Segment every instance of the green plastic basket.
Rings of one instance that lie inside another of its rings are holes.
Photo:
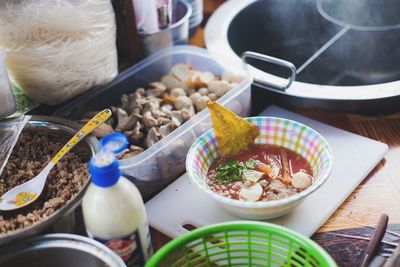
[[[208,266],[238,266],[259,267],[269,266],[296,267],[337,266],[333,259],[316,243],[304,236],[288,229],[277,225],[262,222],[240,221],[224,223],[207,226],[189,232],[171,241],[164,246],[153,255],[146,264],[145,267],[153,267],[166,266],[170,267],[185,266],[195,267]]]

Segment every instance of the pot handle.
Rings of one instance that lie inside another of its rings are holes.
[[[247,51],[242,54],[242,61],[246,64],[248,64],[248,59],[251,58],[256,59],[284,67],[290,70],[291,74],[288,78],[288,82],[284,85],[281,85],[277,84],[267,81],[259,79],[254,78],[254,84],[255,84],[264,88],[270,88],[272,87],[276,89],[284,91],[285,90],[290,87],[290,86],[295,79],[296,77],[296,67],[291,62],[270,56],[254,52],[248,51]]]

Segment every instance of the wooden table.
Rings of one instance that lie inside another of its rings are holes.
[[[340,235],[346,234],[369,237],[379,218],[382,213],[389,215],[389,229],[400,232],[400,113],[387,116],[362,116],[348,113],[315,111],[311,109],[297,109],[293,111],[342,129],[388,144],[390,149],[384,158],[368,176],[319,230],[312,238],[331,254],[340,266],[354,266],[358,261],[368,241],[354,238],[346,238]],[[204,41],[203,36],[205,23],[212,13],[225,0],[204,0],[205,19],[201,27],[191,36],[190,44],[204,47]],[[170,239],[152,228],[153,242],[156,250]],[[398,241],[394,236],[385,236],[385,240]]]

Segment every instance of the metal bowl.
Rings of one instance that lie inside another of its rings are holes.
[[[80,192],[64,206],[45,219],[28,227],[5,234],[0,234],[0,246],[10,242],[30,237],[39,234],[51,226],[65,216],[71,213],[79,204],[89,184],[89,180],[88,178]],[[78,124],[61,118],[44,116],[33,116],[26,125],[23,131],[44,131],[58,134],[62,136],[64,135],[69,138],[73,136],[80,128]],[[75,153],[84,159],[88,161],[91,156],[98,151],[98,142],[94,135],[89,135],[73,149],[74,153]]]
[[[38,237],[11,245],[0,249],[0,266],[4,266],[23,267],[27,266],[36,267],[51,267],[55,266],[60,267],[73,267],[77,266],[94,267],[122,267],[126,266],[120,257],[103,245],[98,242],[86,237],[68,234],[51,234]]]
[[[189,18],[192,14],[192,10],[191,6],[187,3],[181,0],[178,1],[176,1],[176,6],[174,10],[174,15],[172,23],[168,28],[159,31],[154,33],[148,34],[141,34],[143,49],[146,56],[148,56],[164,48],[171,47],[175,45],[180,45],[188,43],[189,31]]]

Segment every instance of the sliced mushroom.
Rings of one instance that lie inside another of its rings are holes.
[[[158,123],[157,119],[155,119],[150,111],[149,111],[143,114],[143,116],[142,121],[145,126],[150,129],[150,128],[154,127],[158,125]]]
[[[183,110],[176,110],[171,112],[171,116],[172,122],[178,125],[179,126],[190,119],[194,114],[194,113],[186,109],[181,109]]]
[[[183,109],[179,112],[181,112],[181,114],[183,122],[185,122],[192,118],[194,116],[194,112],[191,110],[186,109]]]
[[[122,129],[120,129],[116,128],[116,130],[128,131],[133,129],[138,121],[140,121],[142,117],[141,115],[134,113],[132,113],[128,118],[128,120],[125,125],[124,125]]]
[[[303,190],[304,189],[308,188],[312,183],[312,179],[307,173],[303,172],[298,172],[292,175],[292,184],[295,188]]]
[[[155,127],[151,128],[147,134],[147,135],[144,141],[145,147],[148,148],[155,144],[156,143],[160,140],[160,136]]]
[[[160,117],[158,118],[157,119],[157,124],[163,126],[161,125],[165,125],[171,122],[171,119],[166,117]]]
[[[181,111],[177,111],[175,110],[171,112],[171,118],[172,122],[179,126],[184,122],[183,120]]]
[[[169,123],[160,127],[159,128],[159,133],[161,136],[161,138],[163,138],[173,131],[178,127],[176,124],[171,122],[172,123]]]
[[[256,183],[248,187],[243,187],[240,189],[238,194],[239,198],[239,199],[251,202],[255,202],[259,200],[261,197],[263,193],[263,187],[258,183]]]
[[[146,114],[150,112],[155,119],[156,119],[160,117],[166,117],[167,115],[163,112],[160,109],[160,100],[158,99],[153,99],[151,100],[145,104],[143,111],[143,114]]]
[[[146,95],[145,94],[145,89],[143,88],[139,88],[134,92],[142,96]]]
[[[124,109],[116,107],[112,107],[112,111],[114,115],[117,119],[117,124],[116,129],[123,129],[123,128],[128,121],[128,117],[129,117],[127,113]]]
[[[139,122],[138,121],[133,129],[134,130],[129,131],[125,131],[124,134],[127,135],[130,142],[130,143],[135,144],[140,144],[144,136],[143,132],[141,130],[143,129],[143,125]]]
[[[128,95],[124,94],[123,94],[121,98],[121,108],[128,112],[130,112],[130,106],[129,99]]]
[[[130,111],[132,115],[133,114],[141,115],[142,111],[143,110],[142,105],[139,105],[132,107]]]
[[[129,113],[133,113],[140,114],[140,112],[142,108],[142,104],[146,101],[139,91],[138,89],[135,93],[132,93],[128,95],[124,95],[121,100],[122,104],[122,108]]]

